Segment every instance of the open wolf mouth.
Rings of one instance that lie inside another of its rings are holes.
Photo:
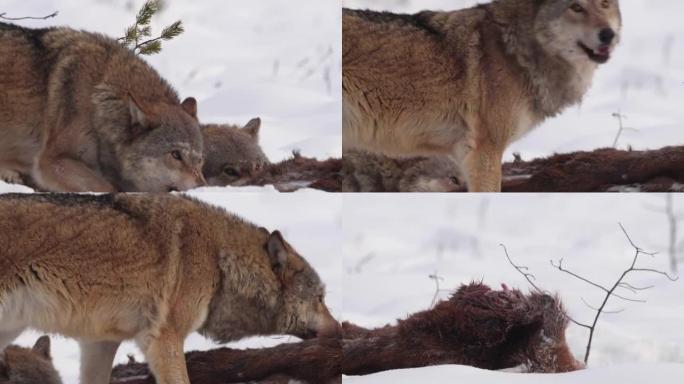
[[[578,42],[578,46],[584,51],[591,60],[599,64],[603,64],[609,61],[611,54],[609,45],[601,45],[597,52],[591,49],[581,42]]]

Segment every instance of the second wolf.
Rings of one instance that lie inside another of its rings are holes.
[[[343,149],[363,149],[395,156],[452,155],[459,163],[470,191],[498,191],[501,187],[501,164],[503,152],[509,144],[549,117],[557,115],[567,107],[579,102],[590,86],[597,66],[608,61],[619,39],[622,22],[618,0],[496,0],[490,3],[454,12],[423,12],[412,15],[346,10],[343,15]]]
[[[196,331],[220,342],[234,341],[250,335],[288,334],[306,338],[322,335],[335,335],[338,325],[324,303],[324,285],[312,267],[283,238],[279,231],[270,232],[222,210],[189,198],[170,195],[90,195],[0,195],[0,350],[28,327],[77,339],[81,349],[81,384],[108,384],[113,359],[120,341],[132,339],[138,343],[158,384],[189,384],[182,346],[187,335]]]
[[[258,118],[253,118],[242,128],[228,124],[206,124],[201,126],[204,144],[204,158],[203,173],[208,185],[215,186],[242,186],[267,166],[270,162],[259,145],[259,132],[262,121]]]

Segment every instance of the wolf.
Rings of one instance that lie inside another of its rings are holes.
[[[99,192],[138,191],[155,192],[190,189],[205,183],[202,174],[202,137],[197,119],[196,99],[188,98],[181,102],[173,88],[133,52],[116,41],[103,35],[65,28],[30,29],[0,22],[0,177],[8,181],[18,181],[26,174],[41,190],[59,192]]]
[[[359,151],[347,151],[343,157],[343,175],[342,188],[343,192],[455,192],[461,189],[461,176],[454,161],[447,156],[418,157],[401,159]]]
[[[501,187],[501,167],[502,155],[507,146],[547,119],[580,102],[590,86],[597,67],[607,62],[620,39],[622,20],[618,0],[496,0],[464,10],[445,12],[425,11],[411,15],[344,9],[343,14],[343,150],[362,149],[394,156],[452,155],[462,170],[469,191],[499,191]]]
[[[145,356],[151,371],[159,384],[189,384],[182,345],[187,335],[195,331],[223,344],[253,335],[289,334],[305,339],[321,336],[333,337],[340,329],[325,304],[325,287],[314,269],[276,230],[271,232],[220,209],[187,197],[170,194],[110,194],[96,195],[48,194],[17,195],[7,194],[0,197],[0,348],[6,347],[23,329],[32,328],[73,338],[79,341],[81,352],[81,384],[109,384],[112,362],[120,342],[133,339]]]
[[[32,348],[25,348],[13,345],[9,346],[2,353],[0,350],[0,384],[62,384],[62,380],[53,365],[50,350],[50,340],[48,336],[41,336]]]
[[[259,132],[261,125],[261,118],[253,118],[244,127],[240,128],[234,125],[222,124],[207,124],[201,125],[201,132],[203,137],[204,149],[203,154],[204,158],[203,173],[208,185],[215,186],[224,186],[228,185],[237,186],[243,185],[270,164],[270,162],[259,145]]]

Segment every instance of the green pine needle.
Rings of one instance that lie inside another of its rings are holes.
[[[153,55],[158,53],[161,52],[162,46],[161,41],[152,41],[140,47],[139,48],[139,54],[144,55]]]
[[[152,17],[159,9],[159,0],[147,0],[143,5],[138,14],[136,18],[137,24],[142,25],[148,25],[150,22]]]
[[[165,40],[170,40],[176,37],[184,32],[184,28],[181,21],[179,20],[163,29],[162,33],[161,34],[161,38]]]

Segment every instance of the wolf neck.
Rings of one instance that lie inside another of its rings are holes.
[[[589,61],[581,64],[573,64],[558,56],[553,56],[545,51],[535,38],[535,30],[534,21],[536,11],[532,2],[526,2],[506,0],[500,0],[488,5],[488,11],[501,33],[501,37],[507,53],[512,56],[521,68],[525,78],[524,80],[532,92],[534,99],[533,108],[544,117],[554,117],[570,106],[580,103],[583,96],[591,85],[597,65]]]

